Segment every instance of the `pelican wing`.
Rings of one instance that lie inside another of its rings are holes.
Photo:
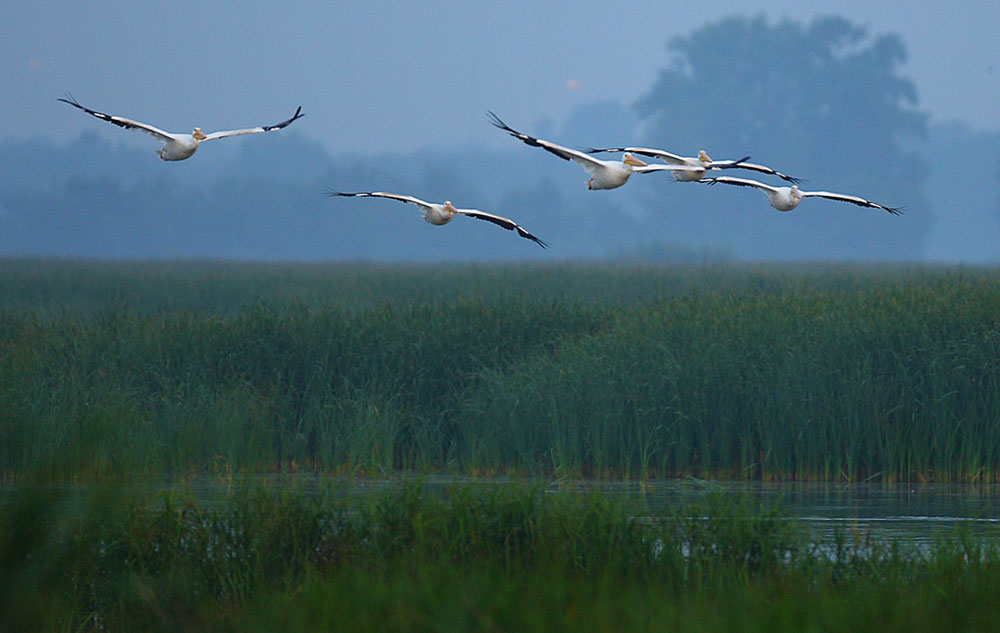
[[[712,166],[722,169],[733,168],[745,169],[776,176],[788,182],[795,184],[799,184],[804,181],[798,178],[789,176],[764,165],[745,162],[749,157],[735,161],[713,161]]]
[[[663,164],[651,164],[653,165],[635,166],[631,168],[634,173],[649,173],[663,171],[695,171],[700,172],[704,170],[701,167],[681,165]]]
[[[432,208],[432,204],[415,197],[407,195],[389,193],[385,192],[342,192],[331,190],[327,192],[327,196],[355,197],[375,197],[391,199],[407,203],[414,204],[424,209],[428,209]]]
[[[569,148],[524,134],[513,129],[508,126],[492,112],[488,110],[488,115],[493,125],[507,132],[512,136],[531,146],[539,147],[565,160],[572,160],[581,164],[589,170],[603,166],[605,162],[591,156],[585,152]]]
[[[277,124],[252,128],[235,130],[216,132],[206,135],[205,141],[232,136],[248,134],[256,134],[281,129],[289,125],[296,120],[305,115],[301,113],[301,106],[299,106],[291,118]]]
[[[619,147],[617,148],[590,148],[587,153],[597,153],[601,152],[618,153],[626,152],[660,159],[672,165],[683,165],[687,164],[687,160],[683,157],[663,150],[641,147]]]
[[[97,118],[114,124],[125,129],[136,129],[151,135],[164,142],[168,142],[174,139],[174,135],[147,124],[122,117],[110,115],[90,109],[78,103],[71,95],[67,95],[68,98],[59,98],[58,101],[64,102],[77,108]]]
[[[773,193],[778,191],[778,188],[765,184],[755,180],[733,177],[723,176],[711,178],[703,178],[697,182],[713,185],[719,183],[748,187],[752,187]]]
[[[457,209],[458,213],[471,217],[487,221],[506,229],[515,231],[522,237],[533,241],[543,248],[547,248],[549,244],[535,236],[509,218],[473,209]]]
[[[882,209],[894,215],[902,215],[901,207],[888,207],[867,200],[857,196],[821,191],[812,191],[810,192],[801,192],[803,197],[819,197],[851,203],[863,207]]]
[[[628,152],[648,157],[657,158],[674,165],[684,165],[697,160],[696,158],[687,158],[659,149],[640,147],[620,147],[616,148],[590,148],[587,153],[612,152]],[[751,157],[747,156],[737,160],[710,161],[705,167],[716,169],[740,168],[776,176],[791,183],[796,184],[803,183],[802,179],[788,176],[764,165],[746,162]]]

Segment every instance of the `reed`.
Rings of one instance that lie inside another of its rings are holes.
[[[207,262],[94,263],[17,260],[0,268],[0,477],[56,481],[303,469],[382,474],[401,470],[642,478],[686,476],[765,479],[998,481],[1000,477],[1000,288],[997,271],[924,268],[809,267],[513,265],[501,268],[219,264]]]
[[[818,549],[807,535],[777,509],[713,497],[699,505],[656,509],[612,501],[598,494],[552,493],[531,485],[460,485],[436,493],[412,483],[375,492],[332,487],[322,491],[256,487],[205,500],[177,490],[152,498],[140,491],[92,490],[83,495],[30,487],[9,496],[0,513],[0,630],[205,631],[222,630],[538,630],[760,630],[856,630],[911,631],[976,628],[992,621],[1000,555],[994,544],[957,535],[923,550],[900,543],[860,542],[846,538],[833,550]]]

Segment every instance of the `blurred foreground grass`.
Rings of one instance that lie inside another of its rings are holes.
[[[372,631],[608,631],[903,631],[986,630],[995,617],[994,597],[1000,588],[1000,553],[995,546],[960,535],[924,549],[842,536],[833,547],[820,548],[778,510],[723,497],[656,512],[595,494],[551,493],[527,485],[462,485],[434,494],[414,483],[363,495],[332,487],[323,492],[255,487],[209,503],[178,492],[145,501],[107,490],[70,498],[49,488],[26,488],[8,495],[0,509],[0,631]]]

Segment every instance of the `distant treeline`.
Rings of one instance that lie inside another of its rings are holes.
[[[634,105],[605,101],[581,105],[562,126],[541,125],[547,114],[511,124],[570,146],[646,145],[692,156],[704,148],[715,158],[751,157],[808,181],[807,187],[854,194],[906,209],[901,218],[830,201],[812,200],[788,215],[773,211],[758,191],[675,183],[666,173],[640,176],[618,191],[588,192],[579,166],[513,141],[501,152],[468,147],[435,147],[411,154],[369,155],[338,150],[337,139],[304,140],[305,128],[208,147],[185,163],[166,164],[157,159],[153,140],[146,149],[108,143],[91,130],[63,145],[45,140],[0,142],[0,255],[76,256],[109,258],[186,257],[285,260],[475,261],[602,258],[684,261],[727,258],[778,260],[915,260],[927,256],[996,262],[999,149],[998,135],[945,125],[927,127],[913,84],[899,73],[906,52],[895,35],[870,37],[864,29],[839,18],[769,24],[763,19],[723,19],[669,43],[673,61]],[[416,210],[388,201],[328,199],[322,194],[328,189],[397,191],[508,215],[553,245],[545,252],[490,225],[461,217],[442,229],[422,223]]]

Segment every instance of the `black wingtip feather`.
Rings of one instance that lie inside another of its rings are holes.
[[[70,92],[65,92],[63,98],[57,98],[57,101],[60,101],[81,109],[85,109],[72,95]]]
[[[543,249],[549,248],[550,244],[547,242],[529,233],[521,227],[518,227],[518,232],[521,237],[528,239],[536,243]]]
[[[492,125],[501,129],[511,132],[512,130],[492,111],[488,110],[487,113],[489,119]]]

